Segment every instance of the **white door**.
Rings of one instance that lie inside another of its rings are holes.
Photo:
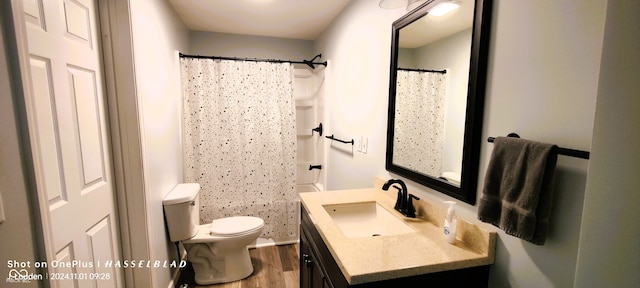
[[[47,195],[49,212],[49,225],[51,249],[55,259],[48,259],[50,275],[60,279],[50,279],[54,287],[122,287],[122,274],[119,268],[108,267],[109,262],[120,259],[120,249],[109,134],[107,118],[97,5],[96,0],[23,0],[27,32],[31,78],[33,105],[29,119],[35,123],[31,127],[32,142],[36,173],[43,176],[37,179],[39,188]]]

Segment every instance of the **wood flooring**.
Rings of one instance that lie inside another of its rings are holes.
[[[182,271],[179,283],[175,287],[228,288],[299,288],[299,244],[291,244],[289,245],[271,246],[252,249],[249,250],[254,269],[253,274],[247,278],[234,282],[204,286],[196,285],[193,279],[193,271],[186,269]],[[181,285],[187,284],[186,287]]]

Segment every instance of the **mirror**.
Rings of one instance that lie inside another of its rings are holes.
[[[460,7],[444,16],[434,16],[433,8],[444,0],[427,0],[424,4],[394,22],[392,26],[392,37],[387,138],[386,169],[394,173],[475,206],[484,103],[491,9],[492,0],[454,0]]]

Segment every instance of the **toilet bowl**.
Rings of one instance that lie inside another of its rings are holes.
[[[216,219],[209,224],[199,225],[199,206],[198,194],[201,187],[196,183],[184,183],[176,186],[165,198],[163,202],[166,221],[171,241],[181,241],[187,252],[187,260],[191,262],[194,269],[196,283],[202,285],[231,282],[245,278],[253,273],[253,268],[247,246],[257,240],[263,230],[264,222],[262,218],[246,216],[239,216]]]

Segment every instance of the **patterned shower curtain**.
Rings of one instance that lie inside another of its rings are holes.
[[[295,188],[296,146],[295,102],[293,92],[293,66],[288,63],[276,63],[188,58],[181,58],[181,72],[183,91],[183,141],[185,182],[196,182],[201,184],[200,203],[200,220],[202,224],[209,223],[216,218],[245,215],[260,217],[266,222],[262,237],[282,241],[298,239],[298,196]]]
[[[442,156],[444,137],[446,90],[446,74],[434,72],[423,72],[398,70],[397,75],[396,101],[393,163],[413,170],[437,177],[442,174]],[[416,155],[429,155],[429,157],[416,157]]]

